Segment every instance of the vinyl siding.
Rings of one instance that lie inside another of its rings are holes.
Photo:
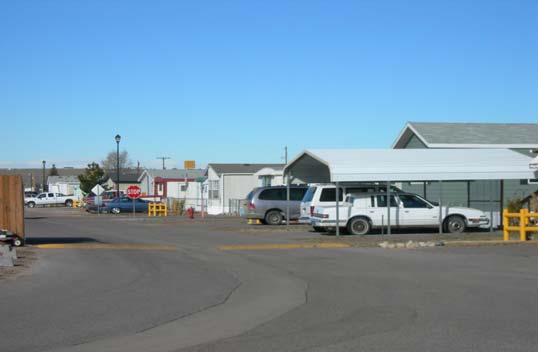
[[[504,180],[504,202],[503,207],[506,207],[508,201],[517,198],[522,199],[526,197],[532,193],[538,190],[538,184],[521,184],[521,180]]]
[[[456,206],[467,206],[467,182],[463,181],[442,182],[442,201],[443,205]],[[424,194],[424,188],[422,183],[405,183],[402,185],[402,189],[407,192],[418,194],[433,202],[438,202],[440,193],[439,182],[436,181],[432,182],[428,182],[426,186],[426,194]]]
[[[404,149],[422,149],[426,148],[426,145],[415,135],[413,135],[407,144]]]

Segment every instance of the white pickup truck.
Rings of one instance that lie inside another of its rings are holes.
[[[42,206],[47,205],[65,205],[66,207],[70,207],[73,205],[73,201],[74,197],[71,195],[65,195],[61,193],[47,192],[38,194],[36,197],[30,197],[24,198],[25,205],[30,208],[34,208],[37,204]]]
[[[347,228],[348,232],[355,235],[366,235],[374,228],[378,228],[387,225],[387,193],[366,193],[364,194],[349,194],[339,208],[339,226]],[[391,226],[396,228],[401,227],[439,227],[440,208],[417,195],[408,193],[396,193],[391,195],[390,218]],[[484,226],[489,224],[489,219],[483,211],[464,207],[450,207],[442,206],[443,230],[450,233],[463,233],[467,228]],[[311,218],[311,226],[322,228],[334,228],[336,224],[336,207],[316,207]]]

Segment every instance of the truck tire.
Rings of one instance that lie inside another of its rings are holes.
[[[265,217],[265,222],[269,225],[280,225],[283,219],[283,218],[280,211],[276,210],[272,210],[268,212]]]
[[[369,233],[371,229],[371,225],[369,220],[367,218],[363,217],[357,217],[350,220],[347,226],[347,229],[350,234],[357,235],[365,235]]]
[[[445,221],[445,230],[449,233],[460,233],[464,232],[466,228],[465,219],[460,216],[456,215],[453,215],[448,217]]]
[[[65,206],[68,207],[72,207],[73,205],[73,201],[69,199],[65,201]]]
[[[36,202],[31,201],[27,203],[28,208],[34,208],[36,204],[34,203]]]

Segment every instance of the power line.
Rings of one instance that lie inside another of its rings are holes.
[[[157,159],[161,159],[163,164],[163,170],[165,170],[166,169],[165,164],[165,160],[170,159],[171,159],[170,157],[162,156],[161,157],[157,157]]]

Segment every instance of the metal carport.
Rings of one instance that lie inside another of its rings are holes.
[[[305,150],[288,163],[284,170],[284,174],[288,181],[292,179],[306,183],[336,183],[337,222],[336,231],[339,236],[338,212],[339,206],[338,184],[349,182],[387,182],[387,192],[390,192],[390,182],[419,181],[437,181],[442,185],[441,181],[482,180],[533,179],[537,178],[538,170],[531,170],[530,165],[532,158],[517,152],[507,149],[380,149],[376,150],[360,149],[345,149],[341,150]],[[388,233],[390,234],[390,212],[387,206]],[[442,216],[440,216],[439,232],[442,232]],[[442,205],[442,198],[439,202],[440,212]]]

